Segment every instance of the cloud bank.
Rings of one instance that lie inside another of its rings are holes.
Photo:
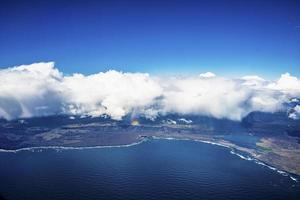
[[[192,77],[154,77],[144,73],[124,73],[113,70],[85,76],[81,74],[65,75],[54,67],[53,61],[46,63],[38,63],[8,68],[0,70],[0,118],[11,119],[59,114],[101,116],[105,114],[118,121],[128,114],[142,115],[151,118],[170,113],[203,115],[234,120],[240,120],[252,111],[276,112],[285,109],[285,104],[300,97],[300,79],[287,73],[283,74],[277,81],[269,81],[257,76],[247,76],[235,79],[219,77],[212,73],[208,72]],[[298,118],[300,111],[299,107],[295,106],[289,116],[294,119]]]

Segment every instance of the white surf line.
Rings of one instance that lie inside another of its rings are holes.
[[[77,150],[92,149],[109,148],[116,148],[129,147],[137,145],[142,143],[148,140],[146,139],[141,139],[143,140],[129,144],[119,145],[115,145],[97,146],[77,147],[72,147],[54,146],[47,146],[31,147],[27,147],[14,150],[12,150],[0,149],[0,152],[7,153],[17,153],[23,151],[29,151],[33,152],[41,150],[53,149],[56,150]]]
[[[173,138],[169,137],[168,138],[153,136],[153,139],[158,139],[175,140],[184,140],[200,142],[204,143],[209,144],[215,145],[223,147],[228,148],[230,149],[230,153],[237,156],[242,159],[249,161],[253,161],[257,164],[264,166],[284,176],[289,176],[290,179],[296,182],[298,182],[298,179],[294,177],[289,173],[278,169],[267,164],[254,158],[252,158],[248,156],[246,157],[242,155],[237,153],[234,151],[235,149],[229,146],[221,144],[214,142],[203,140],[192,139],[186,138],[181,139],[177,138]]]
[[[232,148],[228,146],[223,144],[218,143],[205,140],[194,139],[184,138],[173,138],[169,137],[165,138],[165,137],[152,136],[153,139],[158,139],[173,140],[178,140],[189,141],[193,141],[205,143],[215,145],[224,147],[228,148]]]
[[[282,170],[280,170],[265,163],[261,161],[254,158],[249,157],[249,156],[246,157],[242,155],[237,153],[233,150],[231,150],[230,153],[235,155],[241,158],[242,159],[250,161],[254,161],[257,164],[261,165],[270,169],[277,172],[278,173],[284,176],[289,176],[289,178],[296,182],[298,182],[298,180],[289,173]]]

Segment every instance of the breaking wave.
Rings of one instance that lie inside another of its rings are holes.
[[[231,149],[230,153],[239,157],[242,159],[249,161],[253,161],[257,164],[261,165],[270,169],[277,172],[278,173],[284,176],[287,176],[292,180],[296,182],[298,182],[298,180],[294,177],[292,176],[288,173],[284,171],[278,169],[263,162],[251,157],[247,156],[245,156],[236,152],[232,149]]]
[[[118,145],[97,146],[83,147],[72,147],[54,146],[47,146],[33,147],[19,148],[21,149],[12,150],[0,149],[0,152],[9,153],[17,153],[23,151],[40,152],[43,150],[53,149],[58,151],[63,150],[78,150],[93,149],[110,148],[116,148],[129,147],[137,145],[142,143],[146,141],[146,139],[142,139],[142,140],[130,144]]]

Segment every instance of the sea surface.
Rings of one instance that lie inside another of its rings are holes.
[[[287,200],[300,199],[300,184],[288,176],[284,176],[265,166],[259,165],[252,161],[244,160],[231,153],[229,149],[214,145],[191,141],[163,140],[150,140],[140,144],[128,147],[73,150],[61,150],[49,149],[29,151],[21,151],[16,153],[0,152],[0,194],[4,200],[46,200],[65,199],[69,200],[84,199],[88,200],[111,199],[145,200],[156,199],[197,199],[214,200],[237,199],[258,200],[262,199],[269,200],[277,199]]]

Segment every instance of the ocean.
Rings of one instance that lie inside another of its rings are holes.
[[[0,195],[3,199],[12,200],[42,200],[67,199],[71,200],[82,199],[86,200],[115,199],[145,200],[156,199],[187,199],[223,200],[227,199],[248,200],[258,200],[262,199],[269,200],[295,200],[300,198],[300,184],[290,178],[255,162],[243,159],[231,153],[228,148],[192,141],[186,141],[153,139],[137,145],[126,147],[60,150],[56,149],[36,149],[32,151],[20,151],[16,153],[6,152],[0,152]]]

